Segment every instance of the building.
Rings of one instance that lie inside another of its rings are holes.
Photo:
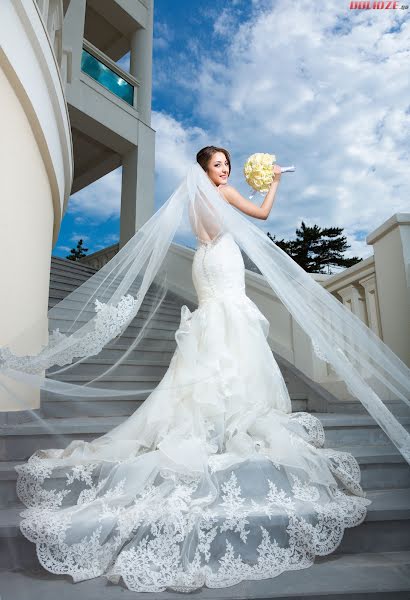
[[[1,4],[0,35],[0,90],[1,102],[0,127],[2,132],[0,193],[2,200],[0,210],[1,233],[0,252],[6,259],[2,265],[2,287],[7,293],[0,294],[0,345],[12,344],[12,349],[21,353],[36,352],[47,339],[48,329],[47,318],[51,251],[57,239],[70,194],[83,188],[119,166],[123,165],[121,208],[120,243],[125,243],[152,214],[154,202],[154,132],[150,125],[152,69],[153,0],[5,0]],[[31,397],[32,391],[21,390],[31,406],[38,406],[39,397]],[[129,53],[129,72],[120,67],[116,62]],[[9,408],[7,401],[0,390],[0,407]]]
[[[151,127],[152,51],[153,23],[153,0],[136,0],[132,2],[121,0],[76,0],[68,3],[64,18],[62,32],[62,71],[72,132],[74,153],[74,175],[72,193],[77,192],[121,165],[122,173],[120,244],[124,244],[152,214],[154,199],[154,155],[155,133]],[[129,70],[120,67],[117,62],[129,53]]]

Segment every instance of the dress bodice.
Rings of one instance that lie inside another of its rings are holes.
[[[223,298],[230,295],[245,294],[245,270],[242,255],[239,248],[230,232],[222,232],[209,242],[200,241],[194,257],[192,268],[192,277],[194,285],[198,298],[199,304],[214,298]]]

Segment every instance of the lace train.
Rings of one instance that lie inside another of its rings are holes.
[[[208,472],[186,474],[170,466],[158,450],[112,464],[107,461],[54,467],[64,451],[55,451],[46,459],[40,450],[24,465],[18,467],[18,495],[27,507],[21,527],[25,536],[37,544],[38,559],[46,569],[57,574],[70,574],[76,582],[102,575],[116,583],[121,576],[130,590],[156,592],[167,589],[190,591],[205,585],[209,587],[231,586],[245,579],[259,579],[273,577],[287,570],[306,568],[314,562],[315,557],[332,553],[341,542],[345,528],[357,526],[365,519],[368,500],[362,496],[359,465],[351,454],[322,448],[323,430],[319,420],[306,413],[295,413],[289,417],[293,444],[306,449],[310,446],[329,468],[329,485],[314,483],[303,470],[276,463],[257,443],[252,454],[226,469],[218,469],[218,453],[210,456]]]

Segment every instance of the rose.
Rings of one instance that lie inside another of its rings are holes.
[[[276,155],[265,153],[255,153],[248,158],[244,165],[244,169],[243,170],[246,181],[254,190],[262,192],[267,192],[275,176],[273,172],[272,166],[276,161]]]

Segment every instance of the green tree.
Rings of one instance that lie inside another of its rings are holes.
[[[83,241],[84,240],[80,239],[77,244],[77,247],[70,250],[71,254],[65,257],[69,260],[76,261],[80,259],[81,258],[86,256],[86,252],[88,252],[88,248],[84,248],[83,245]]]
[[[301,227],[296,229],[296,239],[285,241],[284,239],[278,240],[268,232],[267,234],[270,239],[308,272],[313,273],[332,273],[330,266],[336,266],[349,267],[363,260],[357,256],[349,258],[344,257],[343,253],[350,248],[345,236],[341,235],[344,229],[338,227],[322,228],[316,225],[309,227],[302,220]]]

